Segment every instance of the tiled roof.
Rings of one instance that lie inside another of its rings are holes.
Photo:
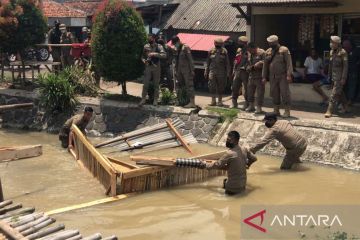
[[[50,0],[43,0],[42,4],[44,15],[47,17],[57,17],[61,18],[70,17],[81,18],[86,17],[86,13],[83,11],[69,7],[54,1]]]
[[[62,3],[67,7],[80,10],[86,13],[87,16],[92,16],[95,12],[101,2],[102,1],[96,0],[91,0],[93,1],[85,0],[80,0],[82,1],[74,0],[69,0]]]
[[[246,32],[246,23],[245,19],[236,17],[240,14],[237,9],[233,7],[228,3],[223,3],[218,0],[175,0],[170,3],[180,3],[175,11],[166,22],[164,28],[168,28],[171,26],[176,29],[186,29],[210,31],[229,32]]]
[[[190,50],[201,51],[209,51],[213,46],[214,48],[214,40],[218,38],[220,38],[224,41],[228,40],[230,36],[213,35],[203,34],[195,34],[183,33],[179,33],[177,36],[180,38],[181,42],[187,45],[192,49]],[[170,40],[167,44],[171,46],[171,42]]]

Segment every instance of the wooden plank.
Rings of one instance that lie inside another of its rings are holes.
[[[4,105],[0,105],[0,111],[10,110],[22,108],[31,108],[35,105],[32,103],[23,103],[19,104],[14,104]]]
[[[115,168],[111,165],[110,161],[108,160],[97,151],[92,144],[91,145],[76,125],[72,125],[72,130],[73,132],[76,136],[85,146],[97,160],[104,168],[107,172],[111,174],[115,174],[116,172]]]
[[[125,167],[130,170],[132,169],[136,169],[140,168],[139,166],[135,165],[119,160],[112,157],[110,157],[106,156],[106,157],[109,161],[118,165],[120,165],[124,167]]]
[[[148,174],[157,172],[161,170],[168,169],[169,167],[158,166],[155,166],[151,167],[147,167],[141,168],[127,172],[122,174],[122,179],[126,180],[127,179],[136,177],[146,175]]]
[[[190,158],[199,159],[203,159],[205,158],[211,160],[216,160],[220,159],[222,155],[223,155],[228,151],[226,150],[221,150],[223,151],[213,152],[215,153],[210,153],[199,155],[198,155]]]
[[[150,165],[161,166],[174,166],[176,161],[176,159],[174,158],[162,158],[146,156],[133,156],[129,157],[138,164]],[[215,162],[214,160],[202,159],[198,159],[207,163],[211,163]],[[191,158],[187,158],[185,159],[189,159]]]
[[[187,143],[183,138],[181,135],[172,124],[171,119],[167,119],[165,120],[168,126],[175,135],[185,149],[192,154],[193,154],[193,152]]]
[[[26,238],[19,232],[15,229],[11,228],[6,222],[0,220],[0,229],[1,229],[3,233],[9,237],[14,240],[23,239],[25,240]]]
[[[98,205],[112,202],[121,200],[136,195],[134,194],[121,194],[123,195],[119,195],[102,199],[97,200],[85,203],[80,204],[52,210],[45,213],[47,215],[53,215],[67,212],[79,209],[86,208]]]
[[[42,146],[40,145],[34,145],[32,146],[10,147],[4,147],[0,148],[0,162],[10,161],[20,159],[34,157],[42,155]]]

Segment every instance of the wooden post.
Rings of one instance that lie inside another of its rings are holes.
[[[2,188],[1,177],[0,180],[0,202],[3,202],[4,201],[4,197]]]
[[[167,119],[165,120],[167,124],[171,131],[173,131],[173,132],[182,145],[186,150],[192,154],[193,154],[193,152],[187,143],[183,138],[181,135],[172,124],[171,119]]]

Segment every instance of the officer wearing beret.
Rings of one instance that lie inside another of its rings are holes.
[[[343,106],[344,112],[348,112],[349,110],[345,94],[343,88],[345,84],[347,79],[348,69],[348,55],[346,51],[341,47],[341,41],[340,37],[336,36],[331,36],[330,43],[330,49],[331,47],[330,56],[329,75],[332,80],[333,84],[332,92],[330,98],[329,105],[326,113],[325,114],[325,118],[330,118],[332,115],[335,107],[338,102],[341,102]]]
[[[290,117],[290,112],[291,98],[290,94],[289,84],[292,80],[292,75],[293,69],[291,57],[290,52],[288,48],[279,44],[279,40],[276,35],[272,35],[267,38],[270,48],[266,50],[265,55],[265,59],[262,74],[263,81],[265,84],[268,79],[270,83],[270,94],[273,100],[274,107],[274,111],[279,117],[280,113],[280,104],[283,103],[285,110],[283,117]]]
[[[286,149],[286,153],[280,168],[283,170],[291,169],[292,165],[300,162],[300,158],[305,151],[307,146],[307,142],[305,138],[293,127],[289,121],[283,120],[277,120],[277,113],[266,113],[264,118],[265,126],[270,129],[266,134],[260,141],[249,149],[254,153],[261,149],[273,140],[275,139],[281,143]]]

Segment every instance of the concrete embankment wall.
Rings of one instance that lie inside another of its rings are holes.
[[[114,134],[131,131],[135,129],[156,124],[165,120],[166,118],[179,119],[184,122],[184,126],[179,130],[183,134],[187,134],[191,132],[200,142],[208,142],[216,131],[215,129],[219,121],[219,115],[205,111],[194,112],[190,109],[168,106],[145,106],[140,108],[134,103],[127,103],[95,98],[80,98],[80,105],[77,112],[82,112],[85,106],[92,106],[95,112],[94,116],[87,129],[89,132],[90,136],[111,136]],[[63,124],[69,116],[59,113],[56,115],[47,116],[38,105],[39,103],[37,94],[20,90],[4,89],[0,89],[0,105],[5,104],[12,104],[28,102],[34,102],[35,106],[31,109],[20,109],[12,111],[8,111],[1,114],[2,122],[2,127],[36,130],[46,130],[53,133],[57,133]]]
[[[301,160],[309,161],[316,163],[336,166],[356,170],[360,170],[360,125],[335,122],[336,121],[304,120],[291,120],[291,123],[301,132],[308,142],[308,147]],[[211,141],[212,144],[224,146],[226,139],[226,134],[232,130],[236,130],[240,132],[241,136],[241,141],[243,144],[252,145],[259,139],[265,135],[267,129],[262,121],[262,116],[257,117],[251,114],[241,113],[238,118],[231,122],[226,122]],[[283,157],[286,151],[278,141],[273,141],[263,149],[260,153]]]

